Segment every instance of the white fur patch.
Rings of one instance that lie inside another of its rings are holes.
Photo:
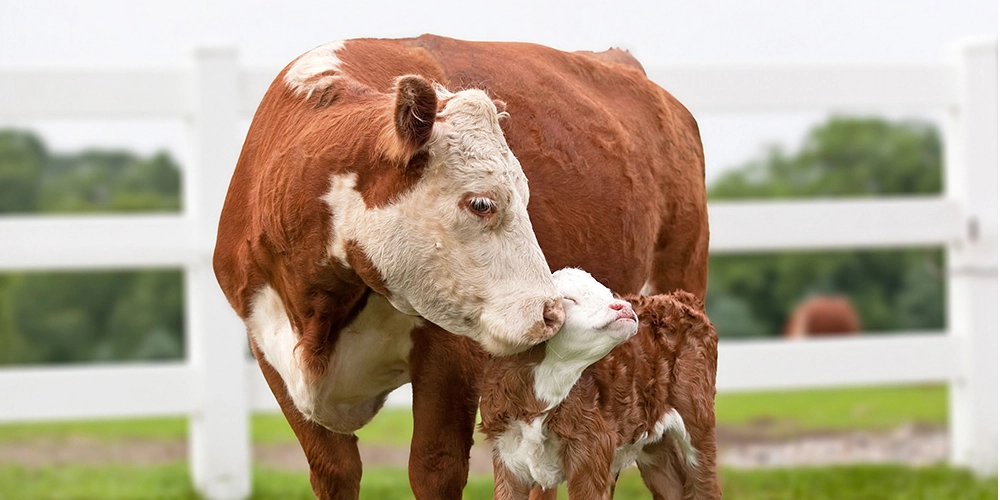
[[[367,423],[381,406],[388,392],[409,381],[409,352],[412,347],[410,332],[421,323],[421,319],[397,313],[380,294],[370,293],[365,307],[351,323],[342,331],[329,361],[327,372],[319,380],[307,381],[300,351],[295,349],[300,335],[293,330],[279,296],[273,288],[265,286],[255,297],[251,314],[247,321],[250,332],[265,358],[281,376],[296,407],[307,418],[338,432],[352,432]]]
[[[665,433],[671,434],[678,443],[686,463],[690,466],[697,466],[697,453],[691,442],[690,437],[687,431],[682,418],[676,410],[677,409],[673,409],[666,414],[657,427],[662,423]]]
[[[565,478],[562,462],[559,455],[561,443],[557,437],[547,435],[543,423],[543,417],[536,417],[530,424],[522,421],[514,421],[503,434],[497,437],[493,444],[494,452],[503,464],[523,483],[536,483],[546,489],[556,488]]]
[[[665,435],[669,433],[677,442],[679,446],[685,461],[691,467],[697,466],[697,451],[694,447],[691,441],[682,418],[676,409],[670,409],[656,424],[646,441],[639,446],[637,455],[634,459],[641,462],[647,462],[651,459],[640,451],[642,447],[659,441]]]
[[[284,79],[286,85],[298,95],[306,94],[306,98],[310,97],[315,90],[328,87],[337,76],[331,75],[326,75],[320,78],[314,78],[319,74],[324,73],[337,72],[341,63],[336,53],[344,47],[344,41],[334,41],[317,47],[298,57],[285,74]]]

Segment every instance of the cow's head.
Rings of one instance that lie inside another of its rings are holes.
[[[452,93],[418,76],[399,77],[392,93],[357,98],[367,107],[384,107],[355,125],[359,143],[373,150],[353,161],[372,164],[332,174],[330,189],[324,198],[333,213],[331,256],[350,266],[371,288],[385,295],[399,311],[421,316],[452,333],[470,337],[494,355],[511,354],[553,336],[563,322],[562,304],[528,218],[528,183],[520,165],[507,144],[498,122],[503,113],[482,90],[468,90]]]

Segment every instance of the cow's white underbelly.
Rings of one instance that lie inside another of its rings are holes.
[[[246,322],[251,335],[265,358],[281,376],[296,407],[305,417],[337,432],[350,433],[365,425],[382,406],[389,392],[409,381],[409,353],[412,347],[410,332],[422,322],[420,318],[399,313],[384,297],[374,292],[370,294],[365,307],[340,334],[324,375],[314,379],[308,378],[303,368],[301,352],[295,349],[300,337],[290,324],[284,306],[275,290],[266,285],[255,297],[251,314]]]

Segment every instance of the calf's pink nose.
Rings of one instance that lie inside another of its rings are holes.
[[[630,303],[626,301],[616,301],[611,303],[610,308],[618,312],[618,318],[633,318],[635,315]]]

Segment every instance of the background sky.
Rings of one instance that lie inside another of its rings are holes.
[[[77,68],[174,67],[187,64],[192,49],[201,44],[236,46],[244,65],[278,69],[299,54],[326,41],[356,37],[403,37],[429,33],[476,40],[511,40],[536,42],[568,50],[602,50],[613,45],[631,50],[646,67],[775,64],[935,64],[948,62],[948,45],[967,37],[997,36],[997,2],[986,0],[815,0],[617,1],[585,2],[520,0],[497,2],[454,1],[424,2],[391,0],[373,1],[281,2],[254,0],[212,2],[181,0],[146,2],[113,0],[69,1],[0,0],[0,68]],[[709,178],[759,153],[768,142],[794,149],[809,126],[827,115],[818,113],[696,115],[702,129]],[[48,120],[24,122],[0,121],[0,126],[27,126],[41,131],[52,150],[72,150],[92,145],[132,148],[144,152],[168,148],[183,160],[183,127],[178,123],[95,120]]]

